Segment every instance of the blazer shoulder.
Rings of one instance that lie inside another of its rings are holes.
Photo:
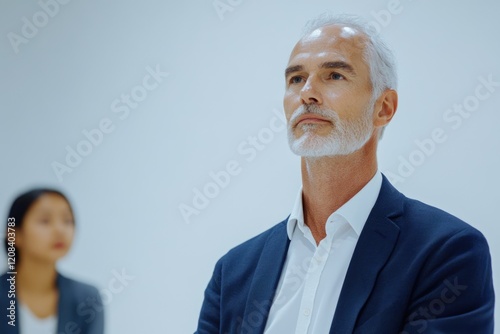
[[[67,277],[59,273],[58,276],[58,283],[61,288],[63,288],[71,290],[75,292],[82,293],[97,292],[97,288],[92,285]]]
[[[7,279],[11,276],[6,272],[5,272],[1,274],[0,279],[1,281],[0,286],[5,287],[3,286],[8,286],[8,282]]]
[[[484,235],[477,229],[468,223],[457,217],[441,209],[417,200],[405,197],[403,215],[404,223],[399,224],[401,229],[407,229],[413,233],[433,235],[435,237],[448,237],[459,234],[463,234],[473,236],[477,238],[485,240]]]
[[[84,300],[90,296],[94,297],[99,296],[98,289],[92,285],[70,278],[58,273],[57,282],[58,286],[61,291],[70,292],[73,297],[77,300]]]
[[[12,280],[9,279],[13,276],[5,272],[0,276],[0,291],[2,295],[2,298],[0,298],[1,303],[0,303],[3,307],[3,302],[9,303],[8,302],[8,298],[5,298],[11,286],[11,283],[15,283],[15,275]]]
[[[67,323],[72,322],[80,329],[82,333],[102,334],[104,331],[104,304],[97,288],[89,284],[69,278],[59,273],[58,272],[57,283],[60,292],[59,307],[59,314],[58,331],[64,331]]]
[[[286,219],[263,232],[234,247],[227,252],[219,261],[239,261],[237,262],[248,260],[248,261],[255,257],[259,257],[264,246],[269,238],[270,237],[277,234],[287,238],[286,229],[287,217]]]
[[[72,293],[78,296],[85,296],[98,294],[97,288],[92,285],[79,281],[69,278],[59,273],[58,274],[57,279],[57,283],[59,288]],[[4,290],[8,289],[10,284],[8,280],[11,276],[7,273],[3,273],[0,277],[0,289]]]
[[[415,199],[407,197],[396,189],[384,175],[383,181],[378,200],[373,209],[379,217],[386,216],[392,220],[399,228],[402,234],[407,233],[413,235],[424,235],[433,239],[432,237],[449,236],[459,233],[464,234],[470,234],[478,236],[483,236],[476,228],[453,215],[443,210],[436,207]]]

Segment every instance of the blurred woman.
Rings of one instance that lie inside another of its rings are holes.
[[[7,219],[5,245],[9,257],[13,256],[15,250],[15,267],[9,267],[8,272],[0,277],[0,334],[103,334],[103,310],[101,298],[96,288],[63,276],[57,271],[56,264],[59,259],[66,255],[72,245],[75,229],[75,221],[73,211],[67,197],[55,189],[34,189],[21,195],[14,200]],[[10,265],[14,260],[8,260]],[[9,272],[18,272],[10,275]]]

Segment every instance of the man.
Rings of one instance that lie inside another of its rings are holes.
[[[219,260],[206,290],[199,321],[197,333],[263,333],[270,334],[375,333],[380,334],[403,333],[493,333],[494,296],[490,256],[487,242],[481,233],[469,225],[445,212],[404,196],[396,190],[378,170],[376,149],[384,128],[392,120],[397,108],[396,75],[391,53],[369,26],[356,18],[342,17],[324,17],[312,22],[292,52],[285,72],[286,84],[284,103],[290,146],[293,152],[301,156],[302,186],[290,216],[284,221],[233,249]]]

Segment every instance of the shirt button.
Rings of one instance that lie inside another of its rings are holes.
[[[311,315],[310,314],[310,309],[308,308],[307,307],[304,311],[304,315],[307,316]]]

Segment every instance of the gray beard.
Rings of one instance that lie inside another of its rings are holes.
[[[335,111],[319,107],[315,104],[303,105],[294,111],[288,125],[288,139],[290,148],[294,154],[304,157],[315,157],[345,155],[351,154],[364,146],[371,136],[373,131],[372,117],[373,103],[371,103],[360,119],[353,122],[349,122],[341,120]],[[310,112],[319,115],[329,120],[334,125],[329,134],[325,136],[318,135],[315,131],[318,127],[325,125],[311,124],[298,125],[304,132],[300,138],[296,138],[291,126],[299,116]]]

